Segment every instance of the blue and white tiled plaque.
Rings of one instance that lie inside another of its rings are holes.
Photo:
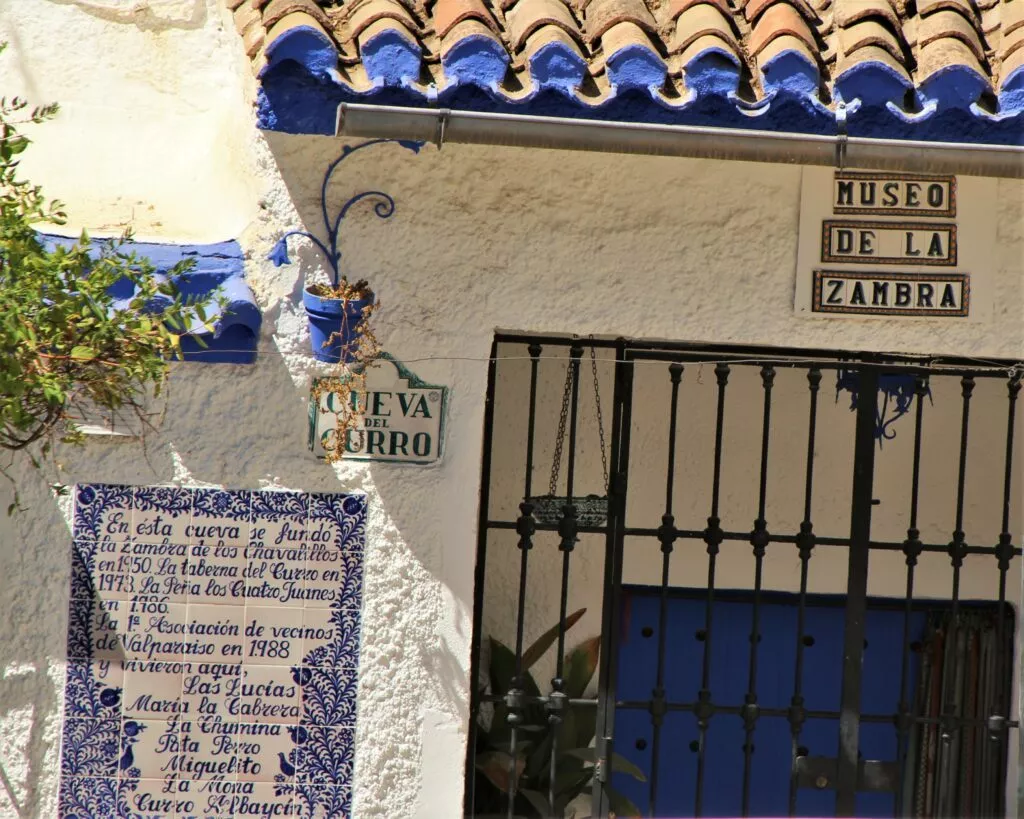
[[[350,819],[366,504],[364,496],[101,485],[76,486],[59,809],[62,819],[225,819],[242,816]]]

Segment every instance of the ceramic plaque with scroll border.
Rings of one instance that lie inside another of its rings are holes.
[[[76,486],[59,803],[59,817],[206,817],[261,815],[349,819],[351,807],[366,505],[365,496],[125,486],[95,484]],[[310,529],[332,536],[305,539]]]

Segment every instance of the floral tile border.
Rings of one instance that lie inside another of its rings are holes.
[[[76,486],[73,531],[59,809],[61,819],[262,815],[350,818],[365,542],[366,502],[365,496],[91,484]],[[286,603],[255,594],[276,584],[287,589]],[[273,579],[260,585],[236,574],[258,572]],[[325,550],[341,552],[338,559],[326,559]]]

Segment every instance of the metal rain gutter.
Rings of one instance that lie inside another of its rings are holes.
[[[343,103],[338,107],[336,136],[404,139],[435,143],[439,147],[451,143],[678,156],[700,158],[914,172],[946,173],[1024,179],[1024,147],[881,139],[839,135],[819,135],[722,128],[623,122],[569,118]]]

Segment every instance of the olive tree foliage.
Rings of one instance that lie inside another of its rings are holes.
[[[40,239],[37,226],[67,222],[61,202],[47,199],[39,186],[21,178],[19,161],[31,142],[23,131],[42,124],[59,113],[56,104],[32,108],[21,97],[0,98],[0,473],[14,482],[9,470],[19,456],[38,466],[58,442],[80,444],[84,437],[74,421],[86,407],[133,413],[144,423],[143,403],[149,393],[158,393],[167,378],[170,360],[181,357],[180,336],[192,328],[206,332],[209,301],[184,300],[173,282],[190,269],[191,261],[180,264],[158,277],[151,263],[129,251],[130,232],[115,240],[92,243],[84,232],[72,246],[47,247]],[[9,513],[18,508],[17,483]]]

